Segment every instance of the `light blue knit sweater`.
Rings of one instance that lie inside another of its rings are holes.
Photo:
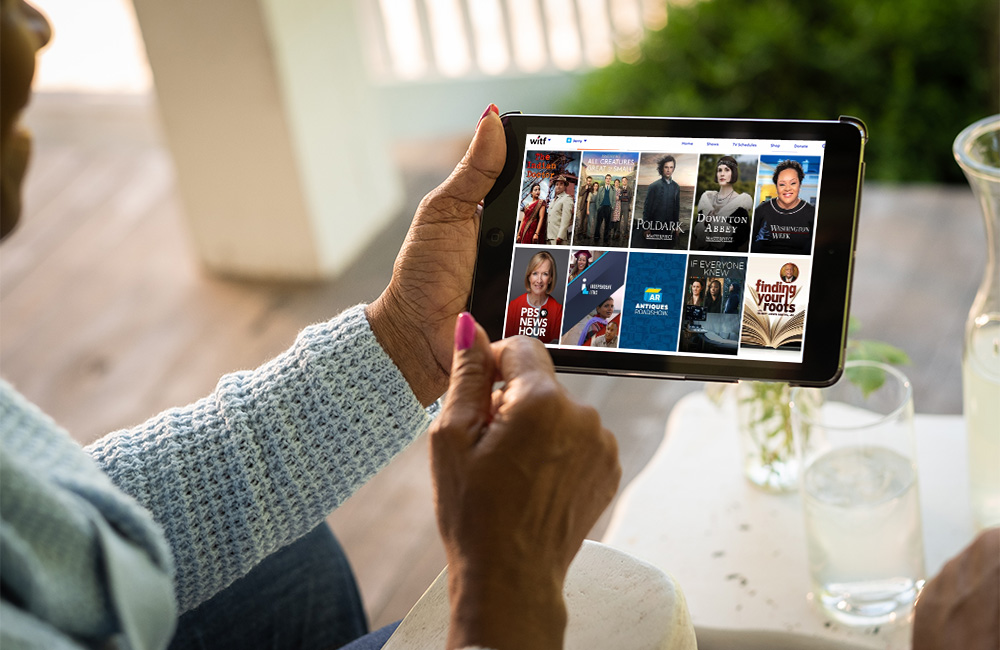
[[[0,576],[4,588],[0,614],[0,645],[3,649],[99,647],[111,637],[137,648],[158,648],[165,644],[174,624],[173,597],[182,613],[200,604],[239,578],[263,558],[309,531],[428,426],[430,419],[372,333],[360,305],[328,322],[305,328],[288,351],[256,370],[223,376],[213,394],[187,407],[169,410],[136,427],[107,435],[83,452],[53,421],[0,381]]]

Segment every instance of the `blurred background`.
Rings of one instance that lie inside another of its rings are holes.
[[[222,373],[258,365],[290,344],[299,328],[379,295],[417,203],[459,160],[483,109],[492,101],[503,111],[830,119],[847,113],[865,119],[871,131],[852,304],[863,337],[887,341],[909,352],[918,412],[961,413],[961,330],[986,263],[981,212],[951,155],[951,142],[965,125],[999,111],[998,3],[994,0],[910,0],[904,3],[693,0],[238,0],[155,2],[151,0],[37,0],[54,25],[55,39],[40,57],[34,100],[23,118],[37,139],[20,228],[0,249],[0,371],[83,443],[209,393]],[[445,563],[433,518],[425,442],[422,437],[329,519],[355,566],[373,625],[402,617]],[[566,375],[563,381],[583,400],[596,405],[621,444],[625,486],[660,443],[672,404],[701,384]]]

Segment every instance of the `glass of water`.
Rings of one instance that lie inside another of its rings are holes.
[[[830,388],[796,388],[791,392],[793,429],[801,470],[800,479],[813,598],[831,618],[849,625],[881,625],[906,618],[925,579],[923,539],[918,491],[912,393],[910,381],[895,368],[874,362],[847,362],[843,377]],[[819,396],[823,407],[796,408],[796,403],[815,404]]]

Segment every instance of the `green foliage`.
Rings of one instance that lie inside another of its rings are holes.
[[[747,382],[748,392],[744,400],[748,405],[754,402],[755,408],[748,410],[751,414],[746,425],[758,436],[762,462],[765,466],[782,460],[792,453],[792,437],[791,410],[789,406],[790,387],[785,383],[762,382]],[[845,350],[846,359],[874,361],[891,365],[908,365],[911,359],[903,350],[885,342],[856,338],[861,326],[856,317],[850,317],[848,325],[848,340]],[[844,378],[858,387],[866,397],[877,390],[885,383],[885,372],[878,368],[866,367],[845,369]],[[783,443],[776,448],[772,439],[778,439]],[[722,397],[715,397],[717,403]]]
[[[859,339],[854,338],[861,324],[852,316],[849,321],[849,338],[845,351],[847,361],[858,360],[874,361],[890,365],[907,365],[911,362],[906,352],[890,344],[879,341]],[[886,378],[884,370],[874,367],[848,368],[844,373],[847,380],[859,387],[864,395],[868,396],[877,390],[884,384]]]
[[[749,382],[747,394],[742,398],[743,406],[749,414],[748,424],[752,429],[758,448],[757,452],[762,466],[767,466],[786,461],[794,452],[791,408],[790,403],[790,388],[788,384],[772,382]]]
[[[670,6],[667,26],[646,36],[638,63],[616,63],[587,74],[566,109],[569,113],[584,114],[829,119],[848,114],[863,119],[869,127],[868,178],[899,181],[963,181],[951,154],[951,144],[962,127],[999,110],[998,0],[908,0],[904,3],[863,0],[827,0],[808,2],[789,0],[697,0],[685,6]]]
[[[883,342],[868,340],[850,340],[847,347],[847,360],[862,360],[875,361],[891,365],[906,365],[910,363],[908,355],[899,348]]]

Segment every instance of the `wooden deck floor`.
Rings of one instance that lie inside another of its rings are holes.
[[[185,404],[211,391],[221,373],[256,366],[286,348],[301,327],[376,296],[385,284],[415,205],[449,170],[464,148],[465,142],[434,142],[432,158],[418,154],[431,148],[411,145],[398,149],[407,184],[407,207],[380,241],[366,252],[346,275],[336,281],[312,284],[261,284],[222,279],[202,273],[189,247],[169,153],[162,144],[156,112],[148,98],[114,99],[62,96],[38,96],[25,119],[36,133],[36,151],[28,180],[24,224],[0,249],[0,372],[85,444],[112,430],[134,424],[169,406]],[[963,321],[980,280],[985,257],[979,208],[967,187],[868,187],[864,201],[853,310],[863,323],[863,335],[890,341],[910,352],[918,411],[955,414],[961,411],[960,356]],[[445,564],[433,517],[425,440],[421,438],[329,518],[356,570],[373,626],[400,619]],[[647,380],[565,376],[565,384],[597,409],[620,440],[625,483],[639,471],[660,441],[672,403],[701,384]],[[606,516],[592,532],[596,538],[606,525]]]

